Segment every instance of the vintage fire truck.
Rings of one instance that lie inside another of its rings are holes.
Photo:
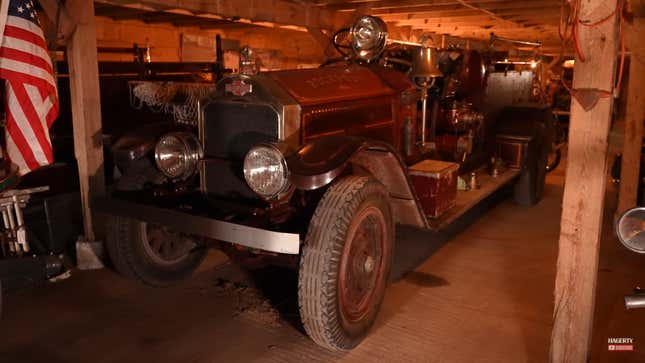
[[[549,148],[548,109],[521,107],[507,110],[491,119],[480,112],[487,71],[480,52],[412,46],[409,59],[395,59],[384,23],[378,18],[365,15],[344,31],[348,43],[342,43],[338,32],[333,41],[345,57],[315,69],[255,73],[252,61],[242,66],[252,70],[220,80],[209,95],[201,99],[196,121],[174,125],[166,133],[123,137],[111,149],[122,176],[109,197],[95,201],[96,210],[107,215],[107,249],[117,271],[151,285],[162,286],[190,275],[203,259],[208,247],[215,245],[229,253],[292,258],[298,268],[298,298],[302,322],[307,333],[318,345],[337,350],[353,349],[366,336],[379,310],[392,261],[396,225],[403,225],[442,231],[484,198],[504,186],[514,184],[515,199],[526,205],[539,201],[544,183],[546,157]]]

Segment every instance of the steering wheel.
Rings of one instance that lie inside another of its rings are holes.
[[[347,35],[349,34],[350,28],[343,28],[338,30],[333,34],[331,39],[335,49],[342,56],[326,59],[319,67],[324,67],[340,62],[346,61],[350,61],[351,57],[351,46],[347,44]]]
[[[350,32],[350,28],[341,28],[334,33],[332,37],[332,42],[336,50],[340,53],[343,58],[350,58],[350,52],[347,50],[351,50],[351,46],[347,44],[348,39],[347,38]]]

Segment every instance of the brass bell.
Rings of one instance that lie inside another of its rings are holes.
[[[437,52],[435,48],[425,47],[420,47],[413,55],[412,69],[411,76],[417,81],[427,81],[432,78],[443,77],[442,72],[438,69],[437,64],[438,60],[437,56]]]

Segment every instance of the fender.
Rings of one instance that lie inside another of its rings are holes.
[[[426,228],[428,224],[407,174],[407,168],[395,150],[387,143],[351,136],[337,135],[319,139],[306,144],[297,151],[287,157],[291,183],[298,189],[305,190],[315,190],[330,184],[351,166],[356,166],[370,174],[386,186],[390,195],[390,202],[396,223]]]
[[[119,137],[110,147],[113,159],[116,165],[120,168],[122,172],[126,170],[131,163],[146,156],[153,151],[159,137],[165,133],[173,130],[174,126],[167,123],[154,123],[147,124],[132,130]]]
[[[353,155],[370,144],[370,141],[362,138],[342,135],[337,135],[318,139],[304,145],[297,151],[287,157],[287,162],[290,173],[290,179],[292,184],[297,188],[303,190],[316,190],[329,184],[345,170],[349,163],[349,161]]]

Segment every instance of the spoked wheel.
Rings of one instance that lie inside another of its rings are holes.
[[[149,285],[156,286],[166,286],[190,276],[206,255],[207,250],[198,245],[193,238],[169,230],[162,226],[120,217],[111,217],[108,221],[108,233],[106,246],[111,260],[118,272],[126,276],[135,278]]]
[[[385,248],[387,229],[383,213],[375,207],[369,207],[361,212],[351,223],[341,260],[339,280],[339,304],[343,319],[348,325],[359,321],[364,318],[374,297],[378,282],[383,279],[383,268],[385,263],[383,253]]]
[[[170,266],[179,263],[184,259],[188,258],[192,249],[196,247],[195,243],[190,239],[177,233],[174,233],[158,225],[142,222],[139,225],[143,247],[148,256],[158,264]]]
[[[311,221],[300,262],[299,289],[300,312],[306,332],[318,345],[335,350],[348,350],[358,345],[367,334],[377,315],[382,301],[391,263],[394,231],[387,191],[382,184],[369,177],[349,176],[332,185],[321,200]]]

